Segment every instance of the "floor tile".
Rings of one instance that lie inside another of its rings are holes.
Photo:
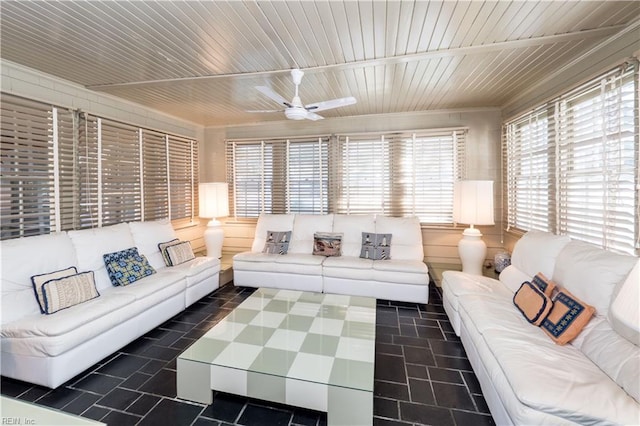
[[[436,366],[442,368],[448,368],[468,371],[471,372],[472,368],[470,362],[465,358],[456,358],[444,356],[436,355],[435,358],[436,362]]]
[[[171,398],[176,397],[176,373],[173,371],[163,369],[146,382],[144,385],[140,387],[140,391],[156,395],[171,397]]]
[[[392,383],[375,380],[374,383],[374,395],[377,396],[394,399],[408,401],[410,400],[409,395],[408,385],[404,384]]]
[[[434,367],[428,367],[429,377],[432,381],[436,381],[457,384],[464,384],[460,371],[440,368]]]
[[[205,408],[202,415],[206,417],[232,423],[236,421],[245,405],[247,399],[225,393],[215,392],[213,396],[213,403]]]
[[[452,413],[457,426],[463,426],[471,425],[475,426],[492,426],[496,425],[491,416],[466,411],[452,410]]]
[[[100,399],[97,404],[103,406],[110,408],[117,409],[123,411],[142,395],[141,393],[125,389],[115,388],[110,392]]]
[[[394,399],[388,399],[384,398],[374,397],[374,416],[378,416],[393,419],[399,419],[399,414],[398,401]]]
[[[436,382],[432,382],[433,389],[438,406],[471,410],[475,410],[475,406],[467,389],[465,386]]]
[[[455,357],[466,357],[466,353],[461,342],[449,342],[437,340],[430,340],[430,347],[434,354],[439,355],[443,355]]]
[[[93,373],[73,385],[75,388],[93,392],[98,394],[105,395],[124,381],[122,378],[118,378],[95,373]]]
[[[102,418],[102,422],[106,423],[107,425],[128,426],[133,426],[137,424],[141,419],[141,417],[129,414],[119,412],[115,411],[112,411],[108,414]]]
[[[429,379],[429,377],[426,366],[422,365],[406,364],[407,376],[410,377],[421,379]]]
[[[87,392],[83,392],[80,396],[65,406],[63,407],[63,411],[73,414],[80,415],[99,400],[102,396]]]
[[[123,378],[127,378],[137,371],[150,361],[148,360],[150,359],[128,354],[119,354],[118,356],[98,369],[97,372],[104,374]]]
[[[402,357],[382,354],[377,354],[375,358],[375,377],[381,380],[403,383],[407,383],[406,374],[404,366],[404,360]]]
[[[99,407],[94,405],[87,410],[81,415],[85,417],[95,420],[100,420],[104,417],[109,413],[112,411],[102,407]]]
[[[287,426],[292,418],[292,414],[288,412],[251,404],[248,404],[242,413],[237,424],[251,426]]]
[[[425,404],[435,405],[436,401],[434,397],[433,392],[431,388],[431,383],[427,380],[409,379],[409,383],[410,397],[411,401],[414,402]]]
[[[142,426],[175,425],[190,425],[198,416],[202,412],[203,407],[183,402],[166,399],[162,399],[138,424]]]
[[[482,392],[480,384],[477,379],[477,378],[473,372],[463,372],[462,374],[465,382],[469,389],[471,393],[476,394],[482,394]]]
[[[408,363],[434,366],[436,363],[433,355],[430,349],[426,348],[421,348],[409,346],[403,346],[404,357],[406,362]]]
[[[143,394],[132,404],[126,409],[127,412],[143,416],[147,414],[161,399],[160,397],[152,395],[147,394]]]
[[[147,381],[152,377],[152,375],[137,372],[132,375],[118,386],[122,388],[135,390],[139,388]]]
[[[400,402],[400,411],[402,420],[426,425],[453,426],[455,424],[450,410],[443,408],[414,403]]]
[[[62,387],[52,390],[47,394],[35,401],[39,404],[54,408],[58,408],[59,409],[70,403],[77,398],[82,395],[81,391],[68,388],[63,388]]]

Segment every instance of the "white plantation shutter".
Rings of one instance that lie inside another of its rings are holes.
[[[636,87],[637,76],[635,67],[619,68],[563,97],[557,102],[558,120],[558,194],[558,232],[617,251],[632,253],[636,243],[638,150],[637,133]]]
[[[640,247],[638,228],[640,213],[638,197],[639,186],[638,97],[638,61],[630,61],[536,109],[532,112],[509,122],[503,127],[507,174],[506,190],[508,226],[524,231],[535,229],[546,230],[595,244],[614,251],[635,254]]]
[[[554,152],[554,141],[550,134],[548,114],[546,108],[541,108],[524,115],[506,125],[506,134],[505,141],[508,154],[506,164],[507,188],[507,229],[551,231],[553,224],[550,220],[553,216],[553,199],[554,195],[552,185],[555,172],[553,166]]]
[[[0,219],[2,227],[1,239],[6,239],[72,229],[99,227],[122,222],[166,218],[171,212],[174,225],[191,222],[197,213],[198,157],[197,141],[157,132],[8,95],[2,94],[0,99],[2,108],[0,126],[1,135]],[[167,168],[167,161],[172,159],[173,163]],[[169,202],[172,198],[176,202],[170,206]]]

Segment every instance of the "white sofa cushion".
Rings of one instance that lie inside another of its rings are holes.
[[[296,214],[293,223],[293,229],[288,254],[294,254],[298,253],[305,254],[309,254],[313,253],[314,235],[315,232],[329,231],[333,229],[333,214],[322,215],[300,214]]]
[[[556,235],[547,232],[531,231],[521,237],[517,242],[514,247],[511,259],[511,264],[531,278],[539,272],[550,278],[553,274],[557,256],[562,249],[571,241],[569,237]]]
[[[591,321],[595,324],[585,337],[580,349],[588,358],[638,402],[640,403],[640,348],[624,338],[615,332],[605,318],[599,318]]]
[[[631,271],[622,285],[618,288],[610,307],[609,312],[608,319],[616,332],[634,344],[640,346],[640,258]]]
[[[333,226],[333,232],[343,234],[342,243],[342,256],[360,257],[362,242],[362,232],[371,232],[375,230],[375,215],[343,215],[334,215]],[[320,232],[329,231],[319,229]]]
[[[78,266],[78,271],[94,271],[96,285],[100,293],[112,285],[106,270],[103,257],[104,254],[111,253],[129,248],[134,247],[135,243],[130,231],[129,225],[125,223],[100,228],[71,231],[67,232],[75,248],[77,255]]]
[[[522,283],[526,281],[530,281],[534,277],[528,275],[520,270],[514,265],[510,265],[501,272],[499,276],[499,281],[501,282],[514,293],[518,290]]]
[[[196,257],[195,259],[170,268],[168,269],[173,272],[177,272],[186,276],[186,283],[187,287],[191,287],[196,284],[201,282],[209,276],[213,276],[220,271],[220,260],[215,258],[207,257]]]
[[[294,214],[261,214],[259,217],[257,222],[253,241],[251,251],[255,253],[260,253],[264,248],[266,241],[268,231],[284,232],[293,230]]]
[[[2,266],[1,270],[2,306],[1,319],[3,325],[29,315],[36,314],[40,315],[40,309],[36,299],[31,281],[31,276],[53,272],[77,265],[76,253],[73,245],[66,232],[8,240],[0,242],[0,249]]]
[[[53,315],[43,315],[39,314],[27,316],[2,328],[3,349],[10,346],[12,354],[20,354],[34,356],[57,356],[89,340],[99,334],[129,319],[139,312],[134,295],[112,292],[90,301],[61,311]]]
[[[424,253],[422,243],[422,236],[419,217],[392,217],[377,215],[375,218],[375,233],[382,234],[392,234],[391,243],[391,259],[398,260],[414,260],[423,261]]]
[[[134,245],[138,248],[139,253],[145,256],[148,260],[150,265],[157,270],[166,266],[158,247],[159,243],[167,242],[177,238],[175,231],[173,227],[168,219],[162,219],[164,220],[140,222],[130,222],[128,225],[134,241]]]
[[[596,316],[606,316],[611,302],[614,291],[625,279],[638,259],[632,256],[616,254],[581,241],[572,241],[559,252],[555,265],[555,269],[552,276],[552,280],[564,287],[579,299],[596,308]]]

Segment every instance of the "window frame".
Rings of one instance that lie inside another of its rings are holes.
[[[640,81],[638,60],[629,60],[586,82],[561,94],[529,111],[503,123],[503,142],[506,206],[506,231],[520,233],[535,229],[565,235],[600,246],[611,251],[637,255],[640,253],[640,154],[638,128],[640,119],[638,111]],[[513,127],[541,113],[546,113],[549,125],[547,131],[537,135],[547,147],[547,158],[550,169],[549,205],[546,211],[539,206],[541,212],[549,218],[547,226],[526,226],[526,220],[518,220],[516,185],[518,179],[516,147],[524,145],[523,138],[514,134]],[[600,202],[600,206],[593,200],[595,195]]]

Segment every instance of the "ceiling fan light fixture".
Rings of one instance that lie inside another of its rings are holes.
[[[296,107],[292,108],[287,108],[285,111],[285,115],[288,119],[295,120],[302,120],[306,119],[307,115],[307,111],[303,108],[299,108]]]

